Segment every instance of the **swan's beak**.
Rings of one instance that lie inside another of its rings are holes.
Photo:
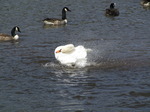
[[[56,53],[60,53],[61,52],[61,48],[60,50],[57,50]]]

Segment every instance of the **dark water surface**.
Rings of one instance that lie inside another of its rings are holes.
[[[139,4],[140,0],[113,0],[117,3],[117,7],[120,11],[120,17],[110,18],[104,16],[104,11],[112,1],[110,0],[57,0],[53,1],[47,0],[1,0],[0,3],[1,10],[0,11],[0,32],[5,33],[9,33],[13,26],[18,25],[22,32],[20,35],[20,40],[17,42],[0,42],[0,112],[150,112],[150,21],[150,9],[145,9]],[[62,45],[70,43],[77,45],[82,45],[93,50],[88,56],[88,62],[90,65],[84,68],[70,68],[60,65],[56,60],[54,56],[54,49],[58,46]],[[64,6],[67,6],[72,12],[67,12],[68,25],[61,27],[44,27],[41,20],[48,17],[56,17],[61,18],[61,11]]]

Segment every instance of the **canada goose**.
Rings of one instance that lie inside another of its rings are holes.
[[[11,30],[11,35],[5,34],[0,34],[0,41],[4,41],[17,40],[19,39],[19,36],[15,33],[16,31],[21,32],[19,27],[16,26],[12,28],[14,29]]]
[[[44,23],[50,25],[63,25],[67,23],[66,12],[68,11],[72,12],[71,11],[69,8],[65,7],[62,9],[62,19],[52,18],[47,18],[43,20]]]
[[[111,2],[110,7],[109,9],[106,9],[105,14],[107,16],[119,16],[119,12],[118,9],[115,9],[116,3],[112,3]]]
[[[145,7],[150,7],[150,0],[142,0],[141,2],[141,6],[142,5]]]

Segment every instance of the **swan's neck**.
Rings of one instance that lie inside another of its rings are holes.
[[[74,51],[75,50],[74,45],[70,45],[72,44],[64,46],[61,50],[62,53],[70,53]]]

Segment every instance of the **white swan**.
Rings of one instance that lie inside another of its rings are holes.
[[[66,45],[57,47],[54,52],[55,56],[55,57],[61,64],[69,66],[85,67],[87,63],[87,51],[90,51],[90,49],[83,48],[85,47],[81,45],[80,45],[76,47],[72,44],[68,44]]]

